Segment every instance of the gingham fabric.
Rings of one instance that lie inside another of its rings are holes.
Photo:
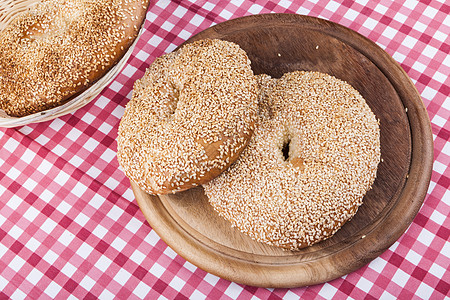
[[[449,268],[450,190],[450,78],[450,4],[444,0],[370,1],[330,1],[326,0],[304,1],[221,1],[153,0],[148,11],[145,29],[127,65],[116,79],[89,105],[71,114],[48,122],[11,129],[0,129],[0,298],[112,299],[116,298],[181,299],[254,299],[337,298],[402,299],[419,298],[443,299],[449,296],[450,278]],[[245,286],[221,279],[196,267],[179,256],[162,241],[147,223],[135,200],[128,180],[119,168],[116,156],[116,138],[119,121],[130,98],[133,82],[140,77],[155,58],[174,49],[191,36],[215,24],[241,16],[271,12],[303,14],[327,19],[348,27],[371,39],[388,52],[406,71],[422,96],[431,121],[434,140],[434,163],[430,186],[422,208],[404,235],[379,257],[357,271],[330,282],[309,287],[292,289],[270,289]]]

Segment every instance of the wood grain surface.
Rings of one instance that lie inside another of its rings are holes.
[[[363,204],[353,219],[345,224],[332,238],[298,251],[288,251],[256,242],[230,226],[228,222],[217,215],[209,204],[201,187],[172,195],[158,196],[148,195],[131,182],[138,204],[152,227],[167,244],[188,261],[211,273],[232,281],[249,285],[269,287],[295,287],[315,284],[331,280],[358,269],[378,256],[397,240],[410,224],[421,206],[430,180],[433,156],[432,134],[429,119],[419,94],[404,71],[391,57],[374,43],[349,29],[331,22],[311,17],[286,14],[272,14],[246,17],[221,23],[204,31],[189,39],[186,43],[205,38],[219,38],[237,43],[248,53],[255,74],[265,73],[279,78],[283,73],[296,70],[306,70],[325,72],[348,82],[361,93],[375,114],[380,120],[382,161],[379,166],[373,189],[366,194]]]

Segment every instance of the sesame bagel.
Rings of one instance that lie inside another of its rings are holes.
[[[214,178],[234,162],[247,144],[254,129],[257,116],[257,83],[250,66],[250,62],[245,52],[237,44],[219,40],[202,40],[184,46],[175,52],[158,57],[147,70],[143,78],[135,82],[132,98],[126,107],[124,115],[121,120],[118,133],[118,160],[126,175],[144,190],[152,194],[163,194],[185,190],[204,183]]]
[[[21,117],[61,105],[88,88],[121,59],[138,34],[148,6],[148,0],[43,0],[30,10],[20,15],[0,33],[0,107],[10,116]]]
[[[348,84],[332,76],[322,73],[297,71],[286,74],[279,79],[273,79],[266,75],[257,76],[261,88],[257,126],[249,144],[240,157],[229,169],[203,187],[205,192],[215,210],[235,227],[257,241],[288,249],[295,250],[314,244],[331,236],[348,220],[354,216],[375,179],[380,156],[379,126],[375,116],[360,94]]]

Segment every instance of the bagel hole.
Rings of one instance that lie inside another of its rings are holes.
[[[286,139],[288,140],[283,143],[282,151],[283,157],[285,161],[288,161],[289,157],[289,155],[291,139]]]

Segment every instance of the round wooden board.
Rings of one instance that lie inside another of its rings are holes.
[[[283,73],[296,70],[312,70],[328,73],[348,82],[360,92],[380,121],[382,159],[373,188],[366,194],[363,204],[353,219],[345,224],[332,238],[299,251],[288,251],[256,242],[233,228],[211,208],[201,187],[172,195],[152,196],[142,191],[135,183],[131,184],[139,205],[151,226],[167,244],[188,261],[213,274],[229,280],[248,285],[268,287],[296,287],[326,282],[358,269],[378,256],[397,240],[410,224],[421,206],[430,180],[433,156],[433,147],[430,123],[419,94],[404,71],[391,57],[374,43],[349,29],[331,22],[311,17],[286,14],[271,14],[245,17],[225,22],[210,28],[189,39],[186,43],[205,38],[219,38],[237,43],[248,53],[255,74],[266,73],[274,77],[280,77]]]

